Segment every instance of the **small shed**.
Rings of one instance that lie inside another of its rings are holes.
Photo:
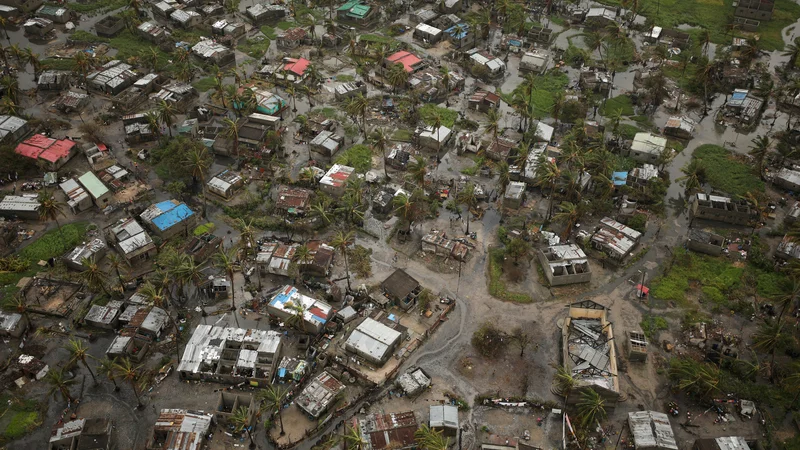
[[[451,405],[430,405],[430,415],[429,424],[430,428],[438,431],[442,431],[445,436],[455,436],[459,429],[458,407]]]
[[[397,305],[406,310],[410,309],[413,305],[417,296],[421,290],[421,286],[419,282],[402,269],[397,269],[380,285],[384,293],[390,300],[394,301]]]

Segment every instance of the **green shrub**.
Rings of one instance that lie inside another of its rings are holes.
[[[341,164],[352,167],[359,173],[365,173],[370,170],[372,163],[372,150],[368,145],[358,144],[349,148],[337,157],[335,161],[337,164]]]
[[[17,439],[25,435],[40,425],[40,415],[38,411],[18,411],[13,413],[7,426],[3,433],[4,437],[9,440]]]
[[[533,301],[533,298],[524,293],[515,292],[509,291],[503,278],[503,271],[502,267],[504,262],[505,253],[503,249],[491,249],[489,253],[488,269],[489,275],[489,293],[494,297],[502,300],[520,303],[529,303]]]
[[[640,326],[643,332],[648,339],[657,339],[659,331],[668,330],[668,325],[667,320],[660,316],[654,316],[648,315],[644,317],[640,323]]]
[[[647,223],[647,215],[643,214],[636,214],[628,221],[627,226],[642,233],[645,231]]]
[[[698,147],[693,154],[693,158],[702,160],[706,170],[706,178],[711,187],[735,196],[743,196],[749,192],[754,193],[764,191],[764,183],[755,173],[752,166],[736,159],[731,151],[719,146],[709,144]]]
[[[606,101],[604,105],[599,109],[599,113],[603,116],[607,117],[619,110],[621,110],[623,116],[634,116],[634,111],[632,101],[630,97],[626,95],[619,95]]]

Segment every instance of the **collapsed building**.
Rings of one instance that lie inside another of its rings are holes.
[[[591,300],[584,300],[569,305],[569,311],[562,328],[562,364],[575,380],[575,384],[568,394],[567,403],[573,405],[579,401],[582,392],[588,389],[595,390],[604,400],[608,410],[613,410],[620,396],[613,328],[607,317],[607,308]]]

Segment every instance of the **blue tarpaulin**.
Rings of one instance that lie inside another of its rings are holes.
[[[614,185],[617,186],[621,186],[626,184],[626,183],[628,172],[614,172],[612,175],[612,180]]]

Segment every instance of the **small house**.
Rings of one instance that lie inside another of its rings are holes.
[[[414,25],[422,23],[428,23],[433,21],[440,15],[432,9],[423,7],[409,14],[409,21]]]
[[[37,37],[42,37],[50,33],[54,28],[54,22],[48,19],[37,17],[33,17],[35,18],[28,19],[23,25],[25,35]]]
[[[78,177],[78,181],[81,185],[91,197],[94,204],[101,210],[109,206],[109,202],[112,198],[113,194],[103,182],[92,172],[87,172]]]
[[[382,65],[383,71],[387,70],[396,64],[402,64],[407,72],[410,74],[422,69],[425,65],[421,58],[414,54],[407,51],[398,51],[385,59]]]
[[[226,200],[232,198],[236,191],[244,185],[244,179],[238,174],[230,170],[226,169],[216,175],[209,180],[207,184],[207,190],[212,193],[221,197]]]
[[[701,230],[694,228],[690,228],[687,243],[687,248],[690,250],[714,256],[719,256],[723,254],[725,249],[725,238],[718,234]]]
[[[157,1],[151,5],[152,11],[154,16],[159,16],[163,18],[169,18],[171,13],[176,10],[174,6],[177,3],[172,3],[165,1]]]
[[[541,73],[545,71],[549,62],[550,56],[548,51],[541,49],[536,49],[528,52],[525,52],[521,58],[519,67],[521,71],[529,71],[537,73]]]
[[[558,286],[579,283],[590,282],[592,275],[587,256],[581,248],[574,244],[557,245],[550,246],[537,252],[539,261],[542,267],[545,276],[551,286]]]
[[[631,158],[640,162],[651,163],[657,163],[661,158],[666,149],[667,139],[663,137],[657,136],[647,132],[640,132],[635,135],[627,154]]]
[[[501,137],[498,137],[491,142],[486,148],[486,156],[491,159],[497,161],[506,161],[510,155],[512,150],[517,147],[518,143]]]
[[[696,123],[695,121],[685,116],[673,116],[668,119],[663,131],[665,135],[684,140],[688,140],[692,138]]]
[[[246,27],[244,23],[225,20],[215,21],[212,25],[212,33],[219,36],[229,36],[234,39],[238,39],[246,34]]]
[[[278,69],[272,75],[278,80],[284,80],[288,82],[297,84],[303,82],[309,74],[307,70],[311,62],[304,58],[287,58],[289,57],[283,59],[282,63]]]
[[[42,18],[47,19],[55,23],[64,24],[72,19],[72,14],[70,10],[65,7],[50,5],[43,5],[36,13],[36,16]]]
[[[114,37],[120,33],[125,27],[125,22],[120,16],[106,16],[95,24],[95,30],[98,36],[109,38]]]
[[[269,21],[277,21],[282,19],[287,16],[288,12],[287,8],[281,5],[264,3],[259,3],[247,8],[245,12],[247,17],[256,25]]]
[[[500,105],[501,99],[497,94],[479,88],[469,99],[469,108],[482,112],[487,112],[491,109],[498,109]]]
[[[311,150],[316,152],[324,156],[331,157],[336,154],[341,147],[343,139],[331,131],[323,130],[310,142]]]
[[[235,53],[226,46],[211,39],[204,38],[192,47],[192,53],[199,59],[205,62],[219,66],[225,66],[232,63],[235,63]]]
[[[371,318],[367,317],[352,331],[345,343],[346,350],[359,356],[369,363],[379,367],[386,363],[400,343],[404,334],[382,323]]]
[[[333,197],[339,197],[344,194],[347,182],[350,178],[355,176],[355,169],[351,167],[338,164],[334,164],[320,180],[319,185],[320,190]]]
[[[765,104],[764,100],[753,95],[749,90],[743,89],[735,89],[722,108],[717,117],[729,121],[739,126],[751,126],[757,124]]]
[[[430,405],[429,423],[429,427],[436,431],[441,431],[443,435],[452,437],[457,435],[460,428],[459,426],[458,409],[456,406],[443,404]]]
[[[0,336],[18,338],[26,331],[29,325],[27,317],[17,313],[9,313],[0,311]]]
[[[172,35],[167,28],[153,21],[145,21],[138,26],[136,30],[137,35],[154,44],[159,44],[167,40]]]
[[[344,4],[337,8],[337,18],[339,21],[361,26],[365,26],[371,24],[380,15],[377,7],[363,3],[361,0],[349,0]]]
[[[15,147],[15,153],[28,158],[35,160],[51,171],[56,171],[65,165],[77,152],[77,144],[73,141],[69,139],[56,139],[50,138],[42,134],[36,134]]]
[[[740,199],[736,200],[729,197],[718,195],[710,195],[703,193],[697,193],[690,201],[690,209],[693,218],[698,218],[745,226],[758,219],[758,210],[752,207],[748,201],[744,199]]]
[[[187,234],[191,231],[198,220],[198,215],[193,212],[187,205],[176,200],[167,200],[152,205],[142,212],[140,217],[149,228],[163,239],[167,239],[178,234]]]
[[[522,205],[524,201],[526,185],[524,182],[518,182],[512,181],[507,186],[503,198],[503,207],[514,209],[519,209]]]
[[[52,105],[57,110],[65,114],[71,114],[76,111],[80,111],[88,105],[90,98],[88,94],[72,91],[70,90],[60,95]]]
[[[348,82],[339,84],[335,89],[334,93],[337,100],[341,100],[346,99],[360,95],[366,95],[367,91],[366,83],[362,81],[355,81],[353,82]]]
[[[462,11],[462,0],[445,0],[439,3],[439,9],[442,14],[454,14]]]
[[[612,85],[612,78],[610,73],[602,69],[589,67],[585,67],[581,70],[579,83],[582,88],[588,91],[599,93],[608,93]]]
[[[295,399],[294,403],[311,417],[315,419],[319,418],[331,405],[335,403],[339,393],[343,391],[345,387],[342,383],[326,371],[323,371],[309,382],[309,383],[300,393]]]
[[[84,322],[93,327],[108,329],[116,329],[119,323],[118,319],[123,307],[123,302],[118,300],[108,302],[106,305],[92,305],[89,311],[84,318]]]
[[[91,260],[98,262],[104,257],[107,251],[107,247],[104,241],[98,238],[94,238],[77,246],[66,254],[63,258],[65,265],[73,270],[82,271],[87,269],[84,260]]]
[[[438,151],[442,148],[446,147],[450,141],[453,135],[452,131],[443,125],[438,128],[431,126],[422,127],[416,130],[415,135],[419,146],[426,149]]]
[[[638,244],[642,236],[641,233],[629,227],[610,218],[606,217],[600,220],[600,225],[592,236],[591,241],[592,246],[597,249],[603,251],[612,258],[620,261],[627,257]]]
[[[92,207],[93,203],[92,199],[82,186],[81,187],[75,179],[69,179],[59,185],[60,189],[63,191],[67,198],[67,205],[73,214],[77,214]]]
[[[503,60],[491,54],[487,51],[474,48],[467,52],[471,62],[474,66],[484,67],[490,77],[499,77],[506,71],[506,65]]]
[[[22,195],[7,195],[0,200],[0,217],[34,220],[39,219],[39,212],[40,204],[38,200],[38,195],[34,194],[24,194]]]
[[[616,13],[613,9],[602,7],[595,7],[589,9],[584,18],[584,23],[587,28],[594,29],[604,29],[609,25],[615,23],[616,19]]]
[[[123,218],[107,227],[105,231],[108,240],[115,248],[127,261],[132,262],[140,260],[146,260],[155,255],[157,251],[151,237],[135,219],[131,218]]]
[[[419,23],[415,28],[413,32],[413,37],[418,40],[424,42],[422,43],[433,45],[437,43],[442,39],[443,35],[443,31],[430,25],[423,23]]]
[[[42,0],[1,0],[0,4],[8,6],[15,8],[24,13],[29,13],[35,10],[41,6],[45,2]]]
[[[292,49],[302,45],[311,43],[308,33],[305,29],[298,27],[290,28],[280,33],[277,37],[276,41],[278,46],[284,48]]]
[[[219,3],[211,3],[204,5],[200,8],[199,12],[206,17],[214,17],[221,16],[225,14],[225,7]]]
[[[385,159],[385,164],[398,170],[406,170],[408,164],[411,158],[411,152],[412,148],[411,144],[399,142],[395,144],[389,151]]]
[[[86,78],[88,83],[88,90],[109,95],[116,95],[130,86],[141,77],[130,65],[118,60],[112,60],[104,65],[98,70],[89,74]]]
[[[399,307],[407,311],[413,306],[422,288],[419,282],[402,269],[397,269],[387,278],[381,284],[382,292]]]
[[[788,190],[796,192],[800,191],[800,171],[794,170],[787,168],[781,168],[773,178],[773,183],[778,186]]]
[[[457,50],[467,48],[472,48],[475,44],[476,37],[477,33],[470,29],[469,25],[466,23],[460,22],[444,29],[444,32],[452,47]]]
[[[278,189],[277,198],[275,204],[276,209],[286,214],[295,216],[304,215],[307,209],[309,208],[312,191],[305,189],[285,185],[281,185]]]
[[[37,81],[37,89],[41,91],[54,90],[59,91],[69,86],[71,75],[71,73],[67,71],[48,70],[41,73]]]

